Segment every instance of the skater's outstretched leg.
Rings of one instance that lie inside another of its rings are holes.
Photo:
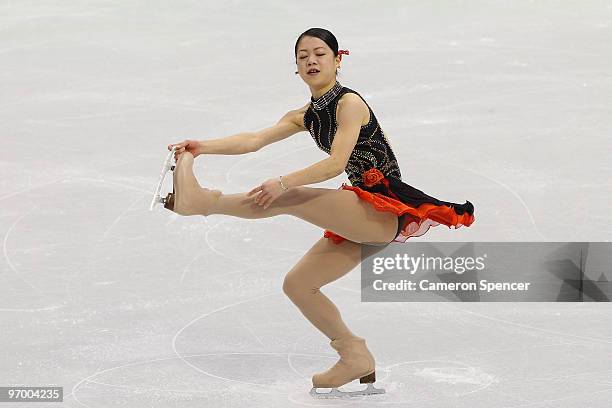
[[[395,237],[398,225],[397,216],[390,212],[378,211],[369,203],[362,200],[353,192],[348,190],[306,187],[300,186],[291,188],[272,202],[268,208],[264,208],[254,201],[255,196],[247,196],[247,193],[225,194],[218,190],[207,189],[200,186],[193,172],[193,154],[184,151],[179,157],[174,172],[174,211],[182,215],[201,215],[222,214],[249,219],[267,218],[283,214],[292,215],[307,221],[324,229],[328,229],[356,243],[390,243]]]

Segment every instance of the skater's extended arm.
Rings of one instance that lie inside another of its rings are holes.
[[[257,151],[268,144],[282,140],[298,132],[305,130],[301,124],[301,119],[300,112],[306,108],[304,106],[302,109],[292,110],[288,112],[273,126],[254,132],[244,132],[222,138],[203,140],[200,141],[200,149],[203,154],[216,154],[235,155],[249,153]]]
[[[200,151],[203,154],[239,155],[255,151],[255,132],[242,132],[240,133],[220,138],[201,140],[199,142]]]
[[[179,143],[168,145],[168,150],[172,150],[173,147],[176,148],[175,155],[175,159],[185,151],[192,153],[194,157],[204,154],[216,154],[235,155],[247,153],[254,151],[254,142],[255,134],[251,132],[245,132],[221,138],[205,140],[198,140],[188,139]]]
[[[304,113],[309,105],[309,103],[301,108],[289,111],[274,125],[256,132],[254,137],[255,151],[259,150],[268,145],[280,141],[301,131],[305,131],[303,121]]]

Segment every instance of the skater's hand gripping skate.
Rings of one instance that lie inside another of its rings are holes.
[[[255,195],[254,202],[265,208],[268,208],[272,202],[285,192],[282,188],[279,182],[279,179],[275,178],[273,179],[269,179],[264,182],[247,193],[247,196]]]
[[[200,142],[196,140],[186,140],[179,143],[168,145],[168,150],[172,150],[173,147],[176,147],[174,159],[177,160],[179,155],[186,151],[190,152],[194,157],[194,158],[203,153],[202,151]]]

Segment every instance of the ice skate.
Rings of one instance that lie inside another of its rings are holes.
[[[313,375],[312,379],[313,387],[309,393],[315,398],[341,398],[381,394],[386,393],[384,389],[374,387],[375,377],[375,361],[372,355],[366,347],[365,339],[356,336],[333,339],[329,344],[340,354],[340,360],[332,367],[324,372]],[[359,378],[361,384],[367,384],[367,388],[363,390],[351,391],[342,391],[337,388]],[[331,388],[331,391],[325,392],[318,392],[317,388]]]
[[[153,211],[153,210],[157,204],[163,204],[165,208],[172,210],[174,206],[174,185],[173,188],[173,192],[168,194],[166,197],[162,198],[160,195],[164,180],[168,171],[174,171],[176,164],[174,157],[176,147],[173,147],[171,151],[168,154],[164,162],[161,170],[160,175],[159,181],[154,193],[150,206],[150,210]]]

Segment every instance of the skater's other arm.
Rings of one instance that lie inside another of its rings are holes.
[[[338,103],[337,116],[336,120],[338,125],[333,140],[329,157],[306,168],[283,176],[283,184],[287,187],[291,187],[316,183],[330,179],[339,175],[345,171],[346,166],[359,137],[361,126],[361,122],[365,119],[364,114],[369,115],[369,110],[363,101],[356,94],[344,94]]]

